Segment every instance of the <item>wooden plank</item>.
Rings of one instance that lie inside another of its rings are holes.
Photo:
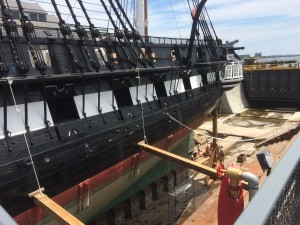
[[[161,149],[155,147],[150,145],[148,145],[143,142],[139,142],[138,145],[142,147],[143,150],[155,155],[159,156],[166,159],[176,162],[184,166],[194,170],[210,176],[214,178],[217,178],[216,171],[216,169],[206,166],[177,155]]]
[[[166,151],[150,145],[146,144],[142,141],[137,144],[142,147],[142,150],[158,156],[169,160],[180,164],[186,167],[194,170],[207,175],[211,177],[211,178],[218,179],[218,177],[216,173],[216,169],[207,166],[190,160],[172,153]],[[243,188],[248,191],[248,183],[242,180]],[[226,170],[222,170],[222,172],[226,172]]]
[[[36,193],[38,194],[33,195],[34,200],[35,204],[43,209],[58,222],[63,225],[84,225],[84,224],[71,214],[63,208],[56,203],[46,195],[40,192]]]

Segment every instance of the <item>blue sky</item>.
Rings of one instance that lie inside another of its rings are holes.
[[[228,40],[231,41],[237,39],[239,40],[238,46],[244,46],[245,50],[238,53],[249,54],[253,56],[255,52],[261,52],[266,55],[300,54],[300,0],[207,0],[206,7],[218,36],[224,42]],[[191,24],[191,19],[186,10],[188,7],[186,0],[148,0],[148,18],[149,34],[153,36],[180,37],[172,11],[171,2],[173,7],[181,36],[188,38],[190,34]],[[106,15],[100,5],[100,0],[85,0],[84,3],[92,20],[95,25],[100,27],[107,26]],[[62,6],[65,1],[56,0],[62,13],[63,18],[69,23],[74,23],[67,8]],[[50,0],[37,1],[50,14],[55,14]],[[76,6],[74,10],[76,15],[82,15],[82,11],[79,8],[77,0],[70,0],[72,6]],[[83,16],[78,19],[85,26],[87,23]],[[23,1],[34,2],[34,0],[25,0]],[[48,4],[40,2],[49,2]]]
[[[207,9],[217,34],[223,41],[239,39],[239,43],[237,45],[245,47],[245,50],[238,53],[243,54],[249,54],[254,55],[255,52],[262,52],[263,55],[300,54],[300,0],[208,0],[206,4]],[[149,35],[160,36],[178,37],[179,35],[171,6],[172,3],[180,33],[182,37],[189,37],[191,21],[186,11],[187,4],[185,0],[148,0],[149,20],[148,24],[149,28]]]

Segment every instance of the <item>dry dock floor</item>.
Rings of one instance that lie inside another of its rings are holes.
[[[224,161],[225,167],[233,163],[238,164],[243,171],[248,171],[255,174],[259,177],[261,185],[267,177],[265,172],[263,172],[256,157],[256,152],[261,149],[267,149],[271,151],[274,161],[272,170],[297,136],[297,132],[289,134],[289,126],[297,125],[300,121],[300,112],[296,112],[291,110],[256,110],[248,109],[241,113],[229,115],[219,115],[218,122],[218,136],[224,138],[224,140],[218,140],[217,144],[222,145],[225,153],[225,159]],[[218,180],[213,181],[210,186],[205,186],[204,181],[205,175],[199,173],[195,174],[193,170],[189,172],[193,179],[194,185],[194,190],[193,192],[194,198],[189,207],[185,209],[185,213],[178,219],[177,224],[188,225],[209,225],[207,224],[217,225],[217,207],[219,191],[221,182]],[[148,209],[143,211],[133,219],[127,221],[126,225],[167,225],[175,224],[170,222],[169,207],[170,203],[168,199],[169,193],[165,192],[163,196],[158,200],[154,200],[152,205]],[[255,145],[263,140],[240,142],[237,141],[242,138],[257,138],[257,137],[268,136],[271,141],[267,142],[264,146],[258,147]],[[197,129],[200,133],[211,134],[212,128],[212,120],[209,118]],[[211,142],[210,138],[203,136],[196,136],[195,139],[200,142],[200,149],[204,150],[207,144]],[[237,157],[241,154],[246,154],[247,156],[245,163],[237,163]],[[206,163],[208,159],[199,154],[196,160],[201,163]],[[248,201],[248,193],[244,190],[245,203],[246,208]],[[272,135],[281,134],[282,138],[273,139]]]

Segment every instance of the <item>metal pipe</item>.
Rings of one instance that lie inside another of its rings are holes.
[[[256,193],[259,188],[259,180],[257,176],[249,172],[243,172],[242,175],[242,179],[248,183],[249,199],[250,201]]]
[[[141,148],[141,149],[145,151],[163,158],[166,159],[170,160],[186,167],[207,175],[213,178],[218,178],[217,171],[217,170],[211,167],[192,161],[183,157],[158,148],[144,143],[145,142],[139,142],[138,144]],[[228,167],[227,170],[221,169],[221,173],[226,173],[227,177],[233,180],[237,181],[242,180],[243,189],[248,190],[249,190],[248,183],[250,182],[252,186],[252,190],[259,186],[255,184],[255,180],[252,176],[256,177],[253,174],[246,172],[245,176],[248,181],[244,180],[242,176],[243,172],[239,169],[231,167]],[[256,190],[255,192],[252,192],[251,197],[255,194]]]
[[[248,172],[243,172],[239,169],[238,168],[228,167],[226,171],[225,170],[221,170],[221,171],[226,173],[226,176],[232,180],[238,181],[241,180],[243,181],[243,187],[246,182],[247,184],[247,188],[246,188],[249,192],[249,199],[251,200],[259,188],[259,180],[257,176],[252,173]]]
[[[17,224],[12,218],[5,210],[0,204],[0,225],[17,225]]]
[[[144,0],[144,29],[145,33],[144,31],[144,36],[147,37],[148,35],[148,0]]]
[[[293,143],[288,150],[280,160],[273,171],[260,188],[254,197],[249,203],[244,211],[235,223],[235,225],[239,225],[268,224],[267,222],[269,218],[274,218],[277,220],[279,211],[283,215],[288,215],[289,219],[292,219],[298,216],[297,215],[298,211],[296,209],[294,214],[292,209],[288,206],[292,206],[287,202],[293,202],[299,197],[299,193],[294,193],[297,189],[297,183],[299,172],[299,163],[300,157],[299,153],[300,139],[299,134],[297,138]],[[282,205],[283,200],[287,205]],[[295,184],[296,185],[291,185],[290,181]],[[278,219],[287,218],[285,217],[281,217]]]

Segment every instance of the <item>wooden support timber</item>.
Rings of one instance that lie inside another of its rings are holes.
[[[207,175],[213,178],[217,178],[216,169],[203,165],[185,158],[177,155],[158,148],[144,143],[145,142],[139,142],[138,145],[142,147],[142,150],[161,157],[178,163],[189,168]]]
[[[141,147],[142,151],[143,150],[150,153],[169,160],[180,164],[186,167],[194,170],[207,175],[214,179],[218,179],[221,178],[217,176],[217,170],[214,168],[195,162],[185,158],[169,152],[150,145],[146,144],[142,141],[137,144]],[[240,180],[242,180],[243,187],[245,190],[249,190],[248,184],[249,183],[243,180],[242,179],[242,171],[238,169],[232,168],[227,168],[227,170],[223,169],[221,171],[222,173],[226,173],[227,177],[231,179]]]
[[[213,121],[213,137],[217,137],[218,133],[218,121],[217,123],[218,115],[218,106],[216,106],[213,111],[212,113]],[[213,141],[213,146],[212,146],[214,150],[217,146],[217,139],[215,138],[213,138],[212,143]],[[215,154],[215,152],[213,153]],[[215,155],[214,156],[215,159]]]
[[[83,223],[76,218],[63,208],[56,203],[46,195],[44,194],[40,191],[36,191],[30,194],[29,193],[29,197],[33,197],[34,199],[34,203],[38,206],[42,208],[44,210],[58,222],[63,225],[84,225],[84,223]]]

